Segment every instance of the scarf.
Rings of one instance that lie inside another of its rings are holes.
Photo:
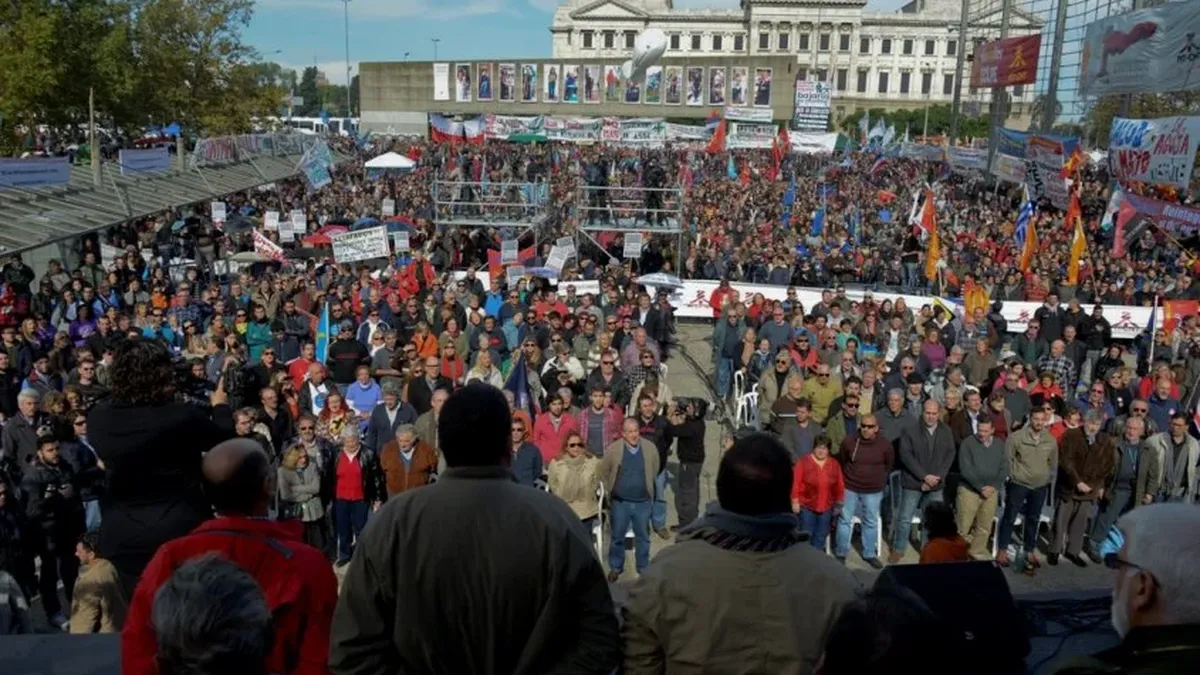
[[[732,551],[765,553],[783,551],[799,543],[808,542],[808,535],[800,530],[797,517],[792,513],[784,512],[760,516],[753,516],[734,513],[724,509],[717,503],[710,505],[702,517],[679,532],[678,541],[700,540],[722,549]]]
[[[1166,436],[1166,451],[1163,458],[1164,466],[1164,482],[1161,492],[1173,498],[1177,489],[1183,485],[1185,478],[1189,453],[1187,447],[1188,439],[1185,435],[1184,441],[1177,445],[1168,432]],[[1172,462],[1172,454],[1176,455]],[[1178,453],[1173,452],[1178,448]]]

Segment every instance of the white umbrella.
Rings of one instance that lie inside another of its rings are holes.
[[[659,272],[641,276],[635,280],[638,285],[673,288],[683,288],[684,284],[680,278],[674,275]]]

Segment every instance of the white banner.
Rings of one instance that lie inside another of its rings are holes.
[[[835,151],[839,133],[791,132],[789,136],[793,151],[802,154],[831,154]]]
[[[264,215],[264,229],[268,231],[274,231],[279,229],[280,215],[278,211],[267,211]]]
[[[1026,167],[1023,159],[1004,154],[997,152],[992,163],[991,173],[999,179],[1019,184],[1024,184],[1026,177]]]
[[[753,108],[747,107],[725,106],[723,116],[725,120],[732,121],[739,121],[759,123],[768,123],[772,122],[772,111],[768,109]]]
[[[395,201],[392,199],[382,199],[381,214],[386,217],[391,217],[395,215]]]
[[[792,125],[794,130],[825,132],[828,128],[829,116],[832,94],[831,88],[827,82],[817,82],[798,79],[795,84],[794,110]]]
[[[450,101],[450,96],[449,78],[450,70],[448,63],[432,63],[433,85],[433,98],[437,101]]]
[[[300,209],[295,209],[290,212],[291,230],[294,233],[305,234],[307,231],[307,218],[305,212]]]
[[[337,234],[331,240],[335,261],[339,263],[347,263],[378,258],[386,258],[390,254],[386,227],[371,227],[365,229]]]
[[[394,253],[398,253],[402,252],[406,252],[411,249],[410,240],[410,233],[406,231],[398,231],[391,234]]]
[[[147,149],[120,149],[118,158],[121,175],[129,175],[136,176],[151,173],[163,172],[171,169],[171,160],[169,149],[164,146]]]
[[[1189,186],[1200,136],[1200,117],[1170,117],[1146,120],[1119,118],[1112,121],[1109,143],[1109,166],[1111,175],[1116,179],[1177,186],[1185,189]]]
[[[1026,183],[1033,198],[1047,197],[1056,208],[1064,210],[1068,207],[1069,198],[1066,181],[1060,174],[1064,161],[1064,150],[1061,142],[1047,137],[1030,135],[1026,147]]]
[[[738,122],[729,124],[730,128],[727,137],[727,148],[751,148],[764,149],[772,147],[777,133],[777,128],[772,124],[763,124]]]
[[[0,189],[17,188],[26,189],[69,184],[71,168],[68,157],[49,158],[0,159]]]
[[[1196,37],[1200,32],[1200,2],[1194,1],[1167,3],[1158,6],[1108,17],[1087,25],[1081,50],[1079,92],[1086,96],[1099,96],[1130,93],[1183,91],[1200,87],[1200,42]]]
[[[279,241],[282,243],[290,243],[295,241],[295,232],[296,232],[290,219],[281,219],[278,224],[279,236]]]
[[[632,232],[625,235],[623,253],[623,258],[628,259],[637,259],[641,257],[643,242],[643,238],[641,232]]]
[[[951,147],[946,150],[947,160],[953,169],[972,169],[982,171],[986,171],[987,161],[987,150],[982,150],[973,148]]]
[[[685,125],[670,123],[666,123],[666,139],[672,141],[707,141],[711,135],[710,131],[705,126]]]
[[[283,249],[278,245],[271,241],[261,232],[257,230],[253,230],[252,235],[255,252],[263,258],[280,262],[283,262],[285,257]]]

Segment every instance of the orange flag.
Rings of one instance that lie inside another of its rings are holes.
[[[722,119],[718,124],[713,134],[707,147],[707,153],[714,154],[722,152],[726,149],[726,122]]]
[[[926,191],[924,205],[921,217],[921,227],[929,233],[929,239],[927,245],[927,251],[925,273],[926,278],[931,282],[937,279],[937,264],[941,258],[940,241],[935,215],[934,196],[932,191]]]
[[[1164,314],[1164,318],[1163,331],[1167,333],[1173,332],[1175,328],[1183,319],[1200,313],[1200,301],[1190,300],[1168,300],[1163,302]]]
[[[1021,272],[1028,272],[1031,266],[1032,258],[1038,247],[1038,242],[1036,230],[1036,218],[1030,218],[1026,226],[1026,234],[1019,262],[1018,267]]]

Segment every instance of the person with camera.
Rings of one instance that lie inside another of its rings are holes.
[[[667,443],[677,438],[676,453],[680,465],[675,494],[675,502],[679,523],[670,529],[676,531],[692,523],[699,516],[700,480],[705,459],[704,443],[706,428],[704,417],[707,406],[707,401],[690,398],[677,398],[669,402],[667,419],[669,424],[667,431]]]
[[[66,598],[71,598],[78,573],[78,561],[74,556],[75,543],[84,531],[84,510],[78,494],[75,471],[70,463],[61,459],[57,440],[49,430],[39,430],[38,449],[33,463],[26,472],[22,482],[22,489],[26,497],[26,514],[28,518],[33,549],[40,559],[39,590],[48,622],[61,630],[68,621],[56,589],[61,576]]]

